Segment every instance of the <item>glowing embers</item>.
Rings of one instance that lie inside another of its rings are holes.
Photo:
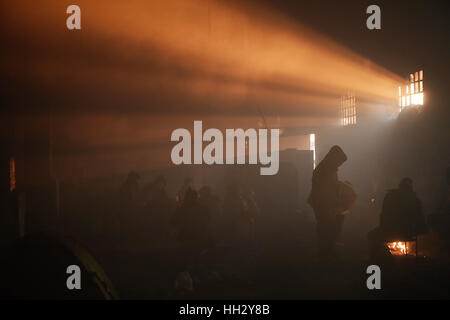
[[[393,241],[395,242],[390,242],[386,243],[386,245],[392,255],[398,256],[411,255],[415,255],[415,246],[414,242],[404,241]]]
[[[350,93],[346,95],[341,97],[341,104],[340,108],[341,118],[341,124],[344,126],[356,124],[356,99],[354,95]]]
[[[423,70],[419,71],[414,73],[415,74],[410,74],[409,81],[410,83],[404,87],[399,87],[399,102],[400,112],[404,107],[411,106],[415,106],[424,105],[423,78]]]

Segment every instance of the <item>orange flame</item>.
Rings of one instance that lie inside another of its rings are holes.
[[[407,243],[398,241],[399,242],[393,242],[387,243],[387,245],[392,255],[405,255],[407,252]]]

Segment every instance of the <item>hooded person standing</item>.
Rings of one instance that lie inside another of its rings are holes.
[[[356,195],[351,186],[347,183],[340,182],[338,179],[338,168],[347,160],[347,156],[339,146],[335,145],[330,150],[325,157],[313,171],[312,184],[312,189],[307,202],[313,207],[317,223],[317,231],[319,252],[321,259],[331,259],[335,257],[336,253],[336,243],[339,237],[345,213],[350,209],[356,199]]]

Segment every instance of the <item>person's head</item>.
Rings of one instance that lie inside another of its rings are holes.
[[[329,165],[337,168],[341,166],[347,159],[346,155],[343,151],[338,145],[334,145],[327,154],[324,159],[324,163],[325,162]]]
[[[193,189],[189,187],[187,190],[186,190],[184,199],[185,203],[191,203],[197,201],[198,197],[198,196],[197,192]]]
[[[411,178],[406,177],[401,180],[399,185],[399,189],[405,191],[413,191],[413,182]]]

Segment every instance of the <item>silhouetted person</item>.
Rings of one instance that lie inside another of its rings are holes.
[[[178,203],[183,203],[184,197],[186,193],[186,192],[189,188],[193,188],[192,185],[192,179],[190,178],[185,178],[183,184],[177,194],[176,199]]]
[[[308,199],[308,202],[313,208],[317,222],[317,229],[319,253],[322,259],[334,258],[336,254],[336,243],[339,237],[343,221],[342,209],[340,204],[339,193],[341,185],[338,179],[338,168],[347,160],[347,156],[339,146],[333,146],[322,161],[318,165],[313,172],[312,183],[312,189]]]
[[[153,182],[145,186],[144,191],[146,203],[145,214],[142,223],[146,231],[146,239],[151,238],[154,243],[163,244],[167,242],[169,234],[169,219],[172,214],[175,207],[175,201],[169,198],[166,189],[166,180],[163,175],[158,175]]]
[[[220,200],[218,196],[214,194],[211,187],[209,186],[203,186],[199,191],[199,197],[200,203],[207,207],[210,213],[215,216],[219,215],[220,211]]]
[[[136,203],[138,199],[139,189],[139,181],[140,177],[139,174],[134,171],[131,171],[128,175],[124,183],[121,185],[120,189],[120,193],[122,201],[127,205],[133,204],[137,204]]]
[[[185,194],[183,203],[176,210],[174,215],[171,220],[172,225],[177,229],[177,239],[179,244],[179,248],[184,252],[181,253],[185,255],[190,259],[196,259],[197,256],[203,252],[211,248],[210,217],[207,207],[199,203],[197,192],[189,187]]]
[[[213,231],[214,236],[215,240],[219,231],[221,215],[221,202],[219,198],[212,190],[211,186],[203,186],[199,191],[199,200],[201,204],[207,207],[209,212],[211,216],[211,227]]]
[[[163,175],[158,175],[152,183],[147,185],[144,190],[145,194],[146,202],[147,207],[153,212],[155,213],[159,212],[167,214],[169,211],[170,203],[170,199],[167,193],[166,188],[166,181]]]
[[[247,235],[245,234],[246,230],[246,227],[249,223],[250,218],[249,216],[248,207],[242,195],[242,191],[240,185],[233,184],[228,186],[225,197],[224,201],[223,206],[225,241],[228,243],[235,244],[236,242],[240,243],[244,240]]]
[[[244,224],[247,228],[244,228],[244,236],[250,241],[254,241],[256,237],[256,224],[257,218],[260,214],[260,211],[257,202],[255,198],[255,193],[249,185],[245,184],[242,189],[242,197],[246,207],[246,213],[245,217]]]
[[[425,233],[427,229],[421,203],[413,189],[413,181],[409,178],[403,178],[400,183],[398,188],[389,190],[384,198],[383,203],[382,211],[380,215],[380,226],[368,233],[369,247],[371,256],[374,257],[387,253],[384,243],[387,242],[405,240],[417,235]]]
[[[122,239],[120,243],[124,244],[124,239],[130,240],[133,242],[137,241],[141,242],[140,238],[135,236],[142,234],[142,232],[136,232],[140,225],[141,211],[138,206],[139,202],[139,182],[140,176],[135,171],[131,171],[124,182],[120,187],[120,192],[119,221],[118,229]]]

